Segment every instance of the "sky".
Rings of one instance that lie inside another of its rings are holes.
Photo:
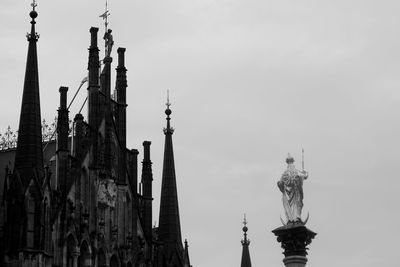
[[[305,150],[305,167],[310,176],[304,183],[304,217],[309,213],[307,227],[318,234],[310,246],[307,266],[345,267],[396,266],[398,261],[400,178],[397,173],[399,156],[400,72],[399,1],[347,0],[191,0],[135,0],[123,1],[109,0],[109,26],[113,31],[115,44],[112,56],[116,62],[116,47],[126,47],[127,84],[128,147],[140,149],[142,159],[142,141],[151,140],[154,181],[154,221],[158,220],[164,138],[166,93],[168,88],[172,105],[171,125],[175,128],[173,137],[180,210],[182,237],[188,239],[191,262],[194,267],[223,266],[240,266],[243,213],[247,216],[252,266],[283,266],[282,250],[271,231],[281,225],[279,216],[285,216],[277,183],[286,167],[285,159],[289,152],[294,156],[296,166],[301,169],[301,148]],[[99,28],[99,40],[104,33],[104,25],[99,15],[104,12],[105,2],[100,0],[70,1],[39,0],[36,29],[39,34],[38,53],[42,117],[49,121],[55,117],[59,102],[58,87],[69,86],[69,100],[86,74],[91,25]],[[1,0],[0,5],[0,24],[2,28],[0,47],[0,73],[2,96],[0,102],[0,129],[17,128],[19,116],[28,43],[25,36],[30,29],[30,1]],[[70,116],[75,116],[84,100],[86,92],[82,90],[71,107]]]

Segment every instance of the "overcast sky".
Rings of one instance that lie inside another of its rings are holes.
[[[310,178],[304,182],[304,217],[309,211],[310,217],[307,226],[318,234],[310,247],[308,266],[343,267],[395,266],[398,262],[400,179],[398,172],[399,161],[400,55],[400,1],[346,0],[181,0],[125,1],[109,0],[109,26],[113,31],[115,44],[113,54],[116,68],[116,47],[125,47],[128,73],[128,146],[139,149],[142,161],[142,140],[151,140],[154,178],[154,220],[158,222],[159,199],[164,137],[166,90],[170,88],[174,148],[182,229],[182,235],[189,240],[191,262],[195,267],[240,266],[243,212],[247,214],[252,266],[282,266],[283,252],[271,231],[281,225],[279,217],[284,215],[280,192],[276,184],[286,167],[285,159],[289,151],[295,158],[297,166],[301,168],[301,149],[305,148],[305,166]],[[38,47],[42,118],[53,120],[58,106],[58,89],[60,85],[68,86],[70,100],[86,72],[91,26],[100,27],[99,40],[105,32],[100,15],[105,10],[104,1],[94,0],[46,1],[38,1],[37,31],[40,35]],[[0,24],[2,28],[0,47],[0,72],[2,96],[0,102],[0,129],[17,128],[19,116],[28,43],[24,34],[30,30],[29,1],[0,0]],[[71,118],[77,113],[86,95],[83,89],[70,111]]]

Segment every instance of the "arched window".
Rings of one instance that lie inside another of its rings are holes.
[[[81,245],[79,258],[78,261],[79,267],[91,267],[91,257],[89,249],[89,247],[86,241],[84,241]]]
[[[28,248],[33,248],[35,244],[34,243],[35,222],[35,214],[36,208],[34,200],[29,196],[28,195],[27,204],[27,223],[26,228],[27,226],[26,237],[26,243]]]

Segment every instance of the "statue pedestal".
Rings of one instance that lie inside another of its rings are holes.
[[[296,222],[294,223],[289,223],[272,231],[277,237],[277,241],[281,243],[281,246],[284,250],[283,255],[284,253],[285,257],[283,261],[286,267],[304,267],[307,262],[307,245],[309,245],[316,234],[312,231],[305,227],[305,225],[301,222]]]

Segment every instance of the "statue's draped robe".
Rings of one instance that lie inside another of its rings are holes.
[[[301,213],[303,205],[303,180],[307,178],[307,173],[296,170],[293,164],[288,164],[288,168],[283,174],[278,184],[278,185],[282,192],[282,199],[286,215],[288,221],[296,221],[301,220]]]

